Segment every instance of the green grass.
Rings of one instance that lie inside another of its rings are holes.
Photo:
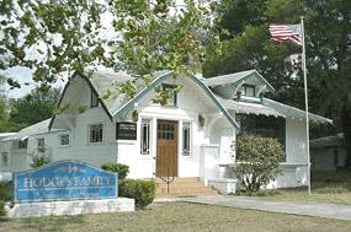
[[[74,216],[50,217],[11,220],[0,222],[0,231],[12,232],[15,231],[29,231],[33,232],[38,231],[100,231],[106,232],[113,231],[186,231],[239,231],[301,231],[350,231],[351,225],[351,221],[332,220],[320,218],[265,212],[250,210],[241,210],[227,207],[213,206],[185,203],[155,203],[143,210],[137,211],[133,213],[121,213],[97,214]]]
[[[331,172],[316,172],[312,173],[312,178],[311,195],[308,195],[307,188],[286,189],[272,190],[268,190],[257,193],[255,195],[266,199],[273,200],[301,201],[318,202],[332,203],[345,204],[351,204],[351,171],[339,171],[335,172],[329,171]]]

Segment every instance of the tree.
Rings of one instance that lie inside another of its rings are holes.
[[[53,111],[57,106],[60,96],[60,90],[56,89],[52,89],[44,90],[38,88],[33,90],[28,94],[24,97],[13,101],[11,108],[10,116],[9,121],[14,123],[21,124],[27,126],[41,121],[49,118],[53,115]]]
[[[54,82],[63,75],[71,76],[73,72],[93,71],[97,67],[101,65],[108,68],[123,69],[129,70],[145,79],[145,74],[153,74],[155,70],[166,69],[179,73],[193,73],[198,70],[204,58],[203,37],[208,31],[210,23],[209,5],[207,1],[197,4],[191,0],[185,0],[183,5],[179,6],[175,0],[158,0],[154,1],[142,0],[125,1],[121,0],[98,1],[82,0],[19,1],[13,0],[5,0],[0,3],[1,22],[0,27],[4,38],[0,44],[0,69],[5,69],[18,65],[29,67],[33,70],[33,79],[41,83],[43,88]],[[19,87],[19,82],[9,79],[8,83]]]
[[[237,162],[233,169],[234,173],[240,184],[242,184],[247,192],[250,193],[259,191],[262,186],[267,184],[276,178],[276,177],[281,171],[278,163],[282,161],[284,152],[283,153],[282,145],[276,139],[254,135],[244,135],[239,137],[236,143],[236,158]]]
[[[276,88],[277,92],[273,97],[295,106],[302,107],[304,102],[303,99],[303,84],[300,73],[297,73],[296,78],[291,78],[292,72],[285,69],[283,60],[290,54],[299,52],[301,49],[293,45],[287,44],[279,46],[271,40],[268,30],[269,23],[274,22],[295,22],[296,16],[301,10],[301,1],[295,1],[291,0],[283,2],[279,0],[269,1],[264,0],[252,1],[226,0],[221,3],[216,21],[216,25],[217,30],[226,32],[222,37],[222,51],[219,56],[213,55],[210,49],[208,57],[203,67],[203,73],[207,77],[250,69],[256,69]],[[278,16],[274,9],[278,5],[279,10],[286,13]],[[289,13],[283,10],[283,6],[288,7]],[[232,14],[232,12],[237,12],[241,10],[241,14]],[[245,15],[246,20],[242,20],[241,15]]]
[[[346,0],[341,0],[337,1],[318,1],[318,5],[313,1],[307,1],[308,17],[306,23],[308,30],[306,34],[308,45],[307,49],[309,74],[312,78],[311,83],[319,87],[315,92],[319,105],[324,112],[328,112],[332,115],[337,126],[343,131],[347,153],[347,161],[346,166],[351,170],[351,97],[350,93],[351,83],[351,34],[350,30],[351,26],[351,2]]]
[[[351,85],[350,77],[351,47],[350,21],[351,2],[347,0],[330,1],[308,0],[290,0],[252,1],[244,6],[238,4],[247,1],[231,0],[221,1],[216,22],[217,30],[223,29],[231,34],[222,36],[222,56],[211,55],[204,64],[204,72],[205,76],[211,76],[249,69],[257,69],[277,90],[276,98],[283,102],[304,109],[304,100],[302,70],[298,69],[293,78],[290,72],[285,71],[283,62],[284,58],[294,53],[301,53],[301,47],[296,46],[285,43],[278,45],[271,40],[267,30],[270,23],[296,24],[300,22],[300,16],[304,16],[305,22],[305,29],[307,58],[309,107],[311,112],[319,113],[327,117],[333,118],[335,127],[330,129],[329,133],[342,130],[344,134],[348,157],[348,166],[351,167],[351,96],[349,92]],[[229,12],[237,12],[243,10],[240,14],[235,15]],[[240,19],[240,15],[245,15],[245,22]]]

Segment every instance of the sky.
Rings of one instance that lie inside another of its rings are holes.
[[[36,84],[32,79],[32,72],[30,69],[23,67],[14,67],[9,69],[4,72],[2,72],[6,77],[11,78],[18,81],[21,85],[21,88],[10,89],[10,87],[7,83],[0,87],[3,92],[8,99],[13,98],[20,98],[24,96],[29,93],[33,89],[39,86],[37,82]],[[59,88],[63,88],[65,84],[62,80],[60,80],[52,86]],[[29,83],[29,85],[25,85],[24,83]]]

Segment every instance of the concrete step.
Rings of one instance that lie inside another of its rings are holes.
[[[156,197],[162,197],[185,196],[208,195],[212,195],[217,194],[217,191],[216,191],[211,188],[206,186],[196,177],[188,177],[186,178],[178,178],[174,179],[171,183],[170,182],[168,187],[164,181],[159,178],[156,178],[155,180],[157,188],[156,191]]]

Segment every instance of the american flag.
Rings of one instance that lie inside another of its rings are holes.
[[[301,25],[299,24],[290,25],[282,24],[272,24],[269,26],[269,30],[273,40],[278,42],[280,43],[284,41],[289,41],[297,45],[302,45],[301,30]]]

